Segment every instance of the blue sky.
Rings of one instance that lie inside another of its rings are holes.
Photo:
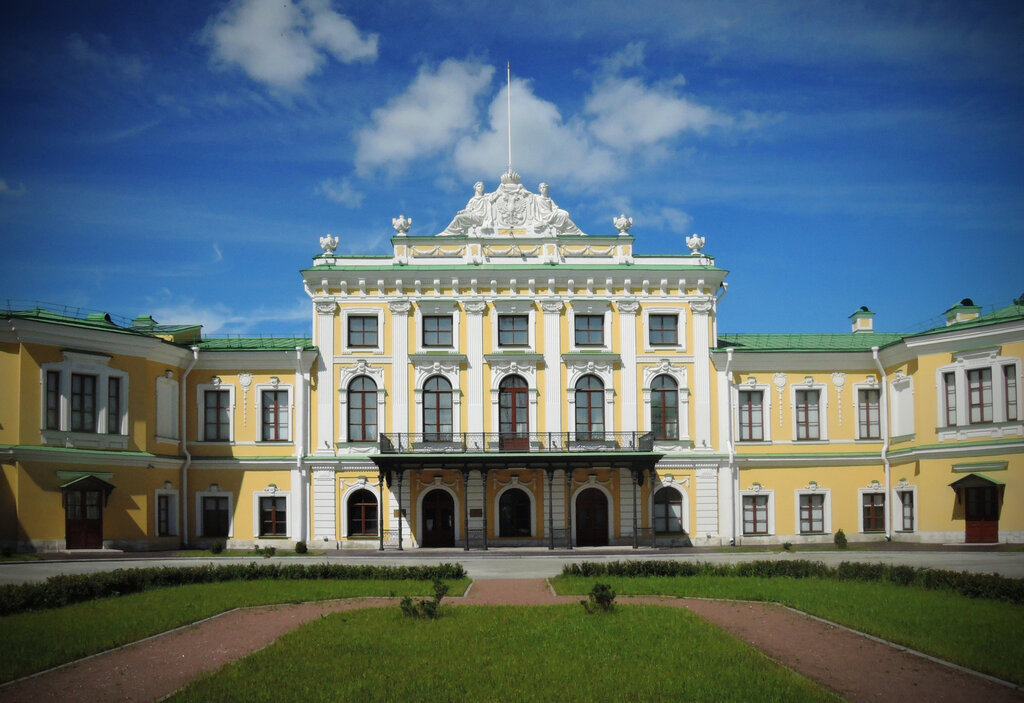
[[[547,181],[553,197],[588,234],[613,234],[612,217],[622,211],[634,217],[637,253],[685,253],[684,236],[698,231],[719,265],[730,270],[728,296],[719,309],[722,332],[849,331],[847,316],[862,304],[871,307],[879,330],[912,331],[967,295],[980,304],[1006,304],[1024,291],[1024,48],[1024,6],[1019,3],[635,2],[556,3],[256,1],[206,2],[41,2],[0,3],[0,236],[3,270],[0,298],[52,301],[132,316],[150,312],[161,322],[200,322],[210,333],[309,333],[309,307],[298,273],[319,251],[318,238],[329,231],[340,238],[339,253],[389,253],[392,216],[411,216],[413,233],[436,234],[467,201],[478,178],[492,190],[506,166],[505,61],[513,63],[513,164],[530,190]]]

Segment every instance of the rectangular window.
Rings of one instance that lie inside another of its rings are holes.
[[[453,346],[453,318],[449,315],[445,316],[423,316],[423,338],[422,342],[424,347],[449,347]]]
[[[499,346],[528,346],[529,342],[528,337],[528,315],[498,315],[498,342]]]
[[[768,535],[768,503],[769,497],[765,495],[749,495],[743,497],[743,531],[745,535]]]
[[[212,390],[204,392],[204,441],[230,441],[230,392],[226,390]]]
[[[260,536],[287,536],[286,511],[286,497],[260,497]]]
[[[824,512],[825,494],[800,494],[800,532],[803,534],[816,534],[825,532],[824,521]]]
[[[604,319],[604,315],[575,315],[575,344],[578,346],[602,346],[604,342],[603,327]]]
[[[108,382],[107,421],[107,432],[110,434],[121,434],[121,379],[118,377],[109,377]]]
[[[92,375],[72,374],[71,399],[71,417],[70,430],[78,432],[97,432],[96,413],[96,387],[97,377]]]
[[[957,426],[956,382],[954,372],[948,372],[943,374],[943,384],[945,399],[945,426],[950,427]]]
[[[820,440],[819,419],[819,404],[820,390],[797,390],[796,395],[796,408],[797,440]]]
[[[51,430],[60,430],[60,393],[61,375],[59,371],[47,371],[46,376],[46,411],[45,428]]]
[[[1006,400],[1006,421],[1014,421],[1020,419],[1018,408],[1017,391],[1017,382],[1016,369],[1015,365],[1008,365],[1003,367],[1004,387],[1004,392]]]
[[[992,376],[990,368],[967,370],[969,421],[972,424],[993,422],[992,411]]]
[[[902,522],[901,531],[913,531],[914,527],[914,491],[898,491],[898,497],[900,498],[902,511]]]
[[[157,536],[168,536],[171,534],[170,529],[170,496],[166,495],[157,495]]]
[[[740,391],[739,396],[739,432],[741,441],[763,441],[764,437],[763,428],[763,393],[759,391]]]
[[[879,403],[880,391],[876,389],[860,389],[858,393],[858,417],[859,439],[880,439],[880,410]]]
[[[885,493],[863,493],[863,532],[880,532],[885,530]]]
[[[289,425],[289,412],[288,391],[270,391],[264,390],[262,394],[262,441],[287,441],[289,437],[288,429]]]
[[[203,536],[226,538],[229,534],[229,515],[228,498],[224,496],[204,496],[202,500],[203,520]]]
[[[651,314],[649,318],[649,341],[650,345],[676,345],[678,342],[678,315]]]
[[[374,347],[378,346],[378,318],[375,316],[350,316],[348,319],[348,346],[353,347]]]

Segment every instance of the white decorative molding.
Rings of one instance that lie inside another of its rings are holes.
[[[247,393],[252,384],[253,376],[251,372],[240,372],[238,376],[238,380],[243,392],[243,426],[247,426]],[[219,385],[219,381],[214,385]]]
[[[841,427],[842,425],[842,406],[841,395],[845,385],[846,379],[846,374],[842,372],[834,372],[831,376],[832,383],[836,390],[838,409],[838,422]]]
[[[317,313],[322,316],[331,315],[335,312],[338,306],[336,302],[332,300],[325,301],[321,300],[315,302],[315,308]]]
[[[783,394],[787,379],[786,373],[777,372],[772,376],[773,384],[776,389],[778,394],[779,412],[779,427],[783,427],[783,417],[784,413],[783,408]]]
[[[559,208],[549,196],[549,186],[545,183],[540,183],[539,194],[530,193],[521,183],[518,174],[509,171],[501,176],[501,183],[496,190],[490,193],[484,193],[484,183],[479,181],[474,184],[474,195],[439,235],[449,235],[479,237],[501,236],[512,234],[512,230],[527,235],[546,235],[583,234],[571,219],[566,211]]]

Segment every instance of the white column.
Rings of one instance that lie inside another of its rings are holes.
[[[484,433],[484,398],[485,394],[483,380],[483,332],[482,315],[486,305],[483,299],[465,300],[463,306],[467,314],[467,355],[468,373],[467,384],[468,406],[468,421],[466,431],[470,433]]]
[[[636,351],[636,314],[639,308],[637,300],[620,300],[618,304],[620,326],[621,330],[620,341],[620,354],[622,369],[622,421],[621,432],[634,432],[638,430],[639,424],[637,409],[637,374]],[[632,523],[630,523],[630,535],[632,528]]]
[[[709,535],[713,537],[719,534],[718,475],[717,464],[712,463],[704,464],[698,463],[696,469],[696,537],[701,540],[706,539]]]
[[[694,443],[697,451],[712,451],[710,387],[710,347],[709,316],[714,300],[709,297],[692,301],[690,305],[693,315],[693,336],[695,415]]]
[[[325,541],[336,541],[336,494],[334,481],[335,473],[334,468],[330,466],[320,466],[314,465],[312,469],[313,477],[313,535],[318,543]]]
[[[562,432],[561,419],[562,400],[561,379],[561,341],[560,328],[561,312],[564,306],[562,299],[545,299],[540,302],[543,313],[544,320],[545,406],[546,424],[544,428],[537,427],[538,431],[558,433]],[[556,514],[556,526],[559,525]]]
[[[291,493],[293,503],[291,509],[291,526],[289,532],[295,540],[309,541],[310,536],[308,525],[308,508],[309,492],[308,471],[303,464],[308,439],[307,435],[309,378],[303,358],[303,351],[301,347],[296,347],[296,371],[294,377],[294,395],[292,399],[294,420],[292,437],[295,450],[295,467],[291,472]]]
[[[334,455],[334,401],[336,394],[334,379],[334,342],[336,301],[324,299],[314,299],[317,323],[316,342],[319,352],[317,363],[317,398],[318,420],[314,454],[319,455]]]
[[[389,307],[392,314],[392,346],[393,350],[392,373],[392,398],[391,407],[392,417],[390,425],[395,433],[405,433],[409,431],[408,426],[410,399],[408,380],[409,357],[408,352],[408,316],[412,303],[408,300],[402,299],[390,302]]]

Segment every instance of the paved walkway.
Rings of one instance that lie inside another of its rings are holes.
[[[1024,701],[1022,691],[911,653],[899,648],[778,606],[756,603],[645,597],[619,597],[618,602],[684,607],[757,647],[778,662],[830,688],[851,701],[943,701],[964,703]],[[239,609],[1,687],[0,700],[30,703],[44,702],[147,701],[165,697],[199,676],[264,647],[300,625],[328,613],[366,607],[393,606],[397,598],[362,598],[326,602]],[[445,599],[453,605],[547,605],[577,602],[577,596],[555,596],[546,582],[538,579],[496,579],[475,581],[465,597]]]

